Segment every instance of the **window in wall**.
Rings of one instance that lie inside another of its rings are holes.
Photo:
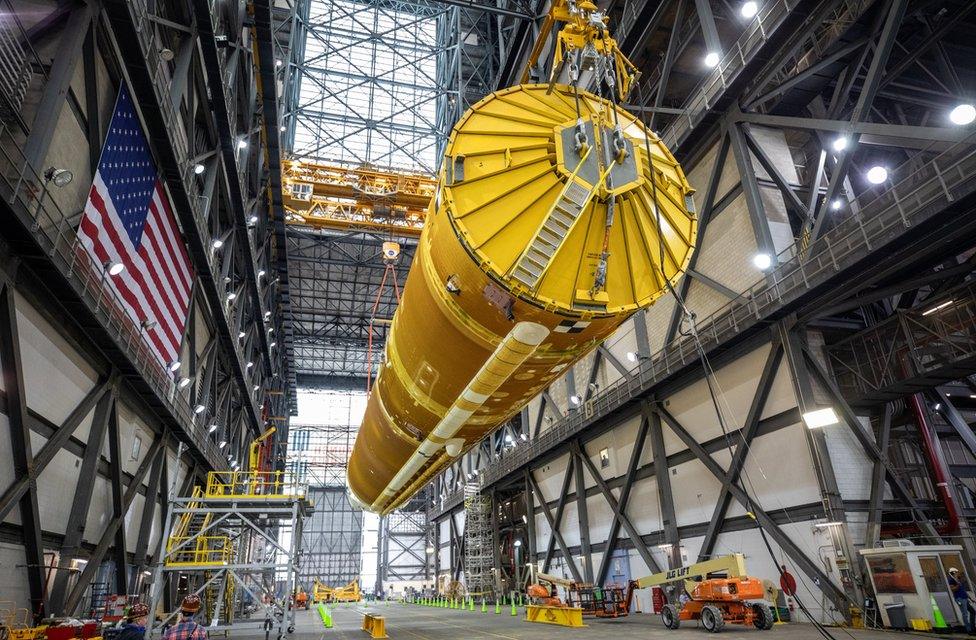
[[[914,578],[909,568],[907,557],[902,553],[892,553],[894,554],[872,555],[868,556],[868,562],[876,590],[880,594],[917,593]]]
[[[599,454],[600,456],[600,462],[601,468],[608,468],[610,465],[610,458],[608,448],[601,449]]]

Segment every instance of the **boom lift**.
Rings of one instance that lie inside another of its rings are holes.
[[[634,588],[644,588],[680,582],[689,599],[679,606],[670,603],[665,605],[662,611],[662,620],[669,629],[677,629],[682,620],[700,620],[705,630],[715,633],[721,630],[726,623],[752,625],[761,630],[771,629],[775,620],[770,604],[764,599],[765,589],[763,580],[747,575],[743,555],[736,553],[674,569],[631,581],[627,601],[631,600]],[[725,577],[712,577],[722,573]]]

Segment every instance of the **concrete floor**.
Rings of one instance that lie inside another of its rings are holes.
[[[523,612],[513,618],[506,609],[499,615],[443,609],[438,609],[395,603],[372,603],[365,610],[383,615],[386,619],[387,632],[391,640],[561,640],[568,638],[612,640],[661,639],[676,640],[691,639],[706,640],[709,636],[700,628],[690,625],[671,632],[662,626],[657,615],[639,614],[619,619],[585,619],[587,627],[574,629],[525,622]],[[360,605],[340,605],[332,609],[334,624],[332,629],[324,629],[316,611],[298,611],[294,640],[326,640],[339,639],[364,640],[368,637],[360,630],[364,606]],[[810,624],[782,624],[767,632],[730,625],[726,626],[720,637],[725,639],[812,640],[822,638]],[[842,629],[831,629],[837,640],[891,640],[895,637],[916,638],[922,637],[933,638],[949,636],[872,631],[851,631],[850,636]]]

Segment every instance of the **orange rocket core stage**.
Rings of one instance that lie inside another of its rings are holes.
[[[443,170],[387,342],[384,361],[371,394],[349,464],[349,486],[356,500],[371,510],[385,514],[398,506],[469,448],[510,417],[616,329],[631,313],[654,302],[681,273],[691,256],[696,228],[689,184],[671,153],[630,114],[591,94],[580,92],[582,119],[577,119],[572,89],[566,86],[524,85],[493,93],[474,106],[457,124],[447,146]],[[586,143],[578,144],[581,129]]]

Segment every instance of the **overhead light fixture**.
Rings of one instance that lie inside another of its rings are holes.
[[[256,392],[260,390],[260,385],[254,385],[253,387],[253,391]]]
[[[888,172],[886,168],[879,165],[871,167],[867,172],[866,175],[867,180],[871,183],[877,185],[884,183],[888,177]]]
[[[835,199],[831,202],[831,206],[830,204],[832,210],[839,210],[842,206],[842,201],[839,199]]]
[[[826,528],[842,526],[844,524],[839,521],[832,521],[828,522],[816,523],[815,522],[814,527],[819,528]]]
[[[283,61],[279,58],[280,59],[276,59],[275,63],[276,67],[280,67],[283,65]]]
[[[197,404],[194,408],[194,414],[198,414],[202,413],[205,409],[205,406],[201,404]]]
[[[277,343],[276,341],[273,341],[269,343],[269,347],[271,348],[275,347]]]
[[[575,405],[579,405],[581,400],[579,396],[577,395],[571,395],[569,399],[572,404]]]
[[[219,249],[224,245],[224,241],[223,240],[219,238],[215,238],[212,242],[212,248],[215,249]]]
[[[473,469],[473,471],[472,471],[475,476],[479,475],[479,469],[475,468],[477,469]]]
[[[249,369],[253,367],[254,365],[253,361],[248,361],[246,364],[246,368]]]
[[[952,123],[960,126],[970,124],[976,120],[976,108],[973,104],[963,103],[953,108],[949,115],[949,118]]]
[[[265,270],[261,269],[257,272],[257,277],[259,278],[263,277],[266,273]]]
[[[219,444],[217,448],[222,449],[227,445],[227,441],[226,440],[222,440]]]
[[[271,317],[271,312],[272,311],[268,310],[264,312],[264,318],[267,319]]]
[[[428,546],[425,551],[428,555],[432,555],[433,554],[435,550],[433,546]]]
[[[190,383],[191,382],[190,378],[186,377],[181,377],[178,382],[177,385],[179,389],[183,389],[187,387]]]
[[[927,310],[922,313],[923,316],[927,316],[947,307],[953,304],[955,300],[947,300]]]
[[[630,351],[626,353],[626,357],[629,362],[636,363],[638,360],[638,354],[635,352]]]
[[[704,58],[704,62],[705,66],[709,68],[713,68],[717,66],[720,60],[720,55],[716,52],[708,52]]]
[[[252,214],[249,219],[248,221],[250,225],[256,225],[259,219],[257,215]]]
[[[158,326],[158,321],[151,319],[146,319],[141,322],[141,327],[143,331],[150,331]]]
[[[173,60],[175,56],[174,52],[170,49],[165,47],[159,50],[159,55],[162,60],[167,62]]]
[[[847,136],[839,136],[832,141],[831,145],[834,151],[838,152],[842,152],[848,147],[850,140]]]
[[[211,424],[208,430],[208,433],[214,433],[219,427],[220,426],[216,423],[212,423],[214,424]]]
[[[511,434],[506,434],[505,439],[506,442],[508,443],[512,443],[513,441]]]
[[[201,163],[196,163],[193,168],[194,174],[198,175],[202,174],[205,170],[205,166]]]
[[[519,434],[519,436],[522,441],[526,441],[528,440],[528,436],[524,433]]]
[[[516,547],[520,547],[522,544],[521,540],[520,539],[516,539],[513,544],[515,548]]]
[[[523,513],[522,518],[523,523],[527,524],[528,520],[526,515],[524,514]]]
[[[239,340],[244,338],[246,334],[244,331],[240,331],[238,335]]]
[[[752,261],[755,267],[761,270],[765,270],[769,268],[772,264],[772,259],[770,255],[766,253],[759,253],[753,256]]]
[[[167,365],[170,371],[173,372],[177,371],[181,366],[181,361],[179,360],[174,360]]]
[[[113,276],[117,276],[125,269],[125,265],[123,263],[115,261],[106,261],[103,265],[105,271],[108,275]]]
[[[936,411],[937,411],[941,410],[942,406],[941,403],[935,403],[934,407],[932,408]]]
[[[285,125],[281,125],[279,128],[280,133],[281,132],[285,132],[287,128]]]
[[[232,301],[237,298],[237,294],[232,291],[227,294],[226,298],[228,301]]]
[[[838,423],[839,419],[835,411],[832,407],[827,407],[808,411],[802,414],[803,421],[809,429],[819,428]]]
[[[52,166],[45,170],[44,175],[45,181],[52,183],[59,188],[64,187],[71,183],[73,179],[73,174],[70,170],[57,168]]]
[[[757,2],[752,1],[748,1],[743,3],[740,8],[740,13],[744,18],[749,19],[753,18],[757,14],[758,10],[758,6]]]

